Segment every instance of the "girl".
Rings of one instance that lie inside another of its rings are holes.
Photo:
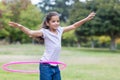
[[[92,19],[95,15],[95,13],[94,12],[90,13],[87,17],[69,26],[65,27],[61,27],[60,24],[59,14],[56,12],[51,12],[47,14],[43,23],[43,25],[41,29],[39,30],[31,30],[25,27],[24,26],[14,22],[9,22],[9,25],[15,28],[18,28],[26,34],[31,37],[40,37],[44,39],[45,47],[45,51],[41,59],[41,61],[58,61],[60,52],[61,50],[61,38],[62,34],[71,30],[73,30],[77,28],[86,22]],[[60,70],[59,69],[58,65],[49,64],[45,63],[40,63],[40,80],[61,80]]]

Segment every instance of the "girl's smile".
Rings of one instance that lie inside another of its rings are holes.
[[[52,16],[50,21],[48,23],[47,21],[47,25],[49,26],[50,31],[54,31],[55,30],[59,27],[60,23],[59,16],[55,15],[57,16]]]

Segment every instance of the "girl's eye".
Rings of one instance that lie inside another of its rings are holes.
[[[58,20],[56,21],[52,21],[53,23],[57,22],[61,22]]]
[[[56,22],[61,22],[59,20]]]
[[[56,21],[51,21],[54,22]]]

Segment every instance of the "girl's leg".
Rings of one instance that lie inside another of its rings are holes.
[[[55,74],[53,75],[53,79],[51,80],[61,80],[61,76],[60,71],[58,66],[56,69],[55,67]]]
[[[61,78],[60,71],[58,66],[52,66],[48,64],[40,64],[40,80],[61,80]]]
[[[52,80],[52,75],[51,77],[52,74],[50,70],[50,66],[46,64],[40,64],[40,68],[39,66],[40,72],[40,80]]]

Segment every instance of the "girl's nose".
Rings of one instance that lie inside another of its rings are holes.
[[[54,23],[58,25],[59,25],[59,22]]]

